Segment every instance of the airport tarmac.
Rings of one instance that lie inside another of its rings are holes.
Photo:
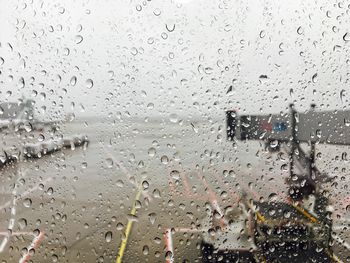
[[[90,138],[89,146],[59,151],[39,159],[22,160],[0,171],[0,262],[92,262],[201,262],[200,245],[203,233],[208,231],[203,223],[210,216],[213,209],[224,212],[236,208],[243,191],[255,200],[285,199],[287,189],[285,181],[289,174],[288,155],[284,153],[270,153],[265,151],[263,141],[238,142],[234,145],[226,140],[224,121],[201,123],[181,122],[183,123],[120,121],[113,124],[107,120],[89,120],[85,122],[74,122],[65,124],[61,131],[66,135],[85,134]],[[344,262],[350,262],[349,244],[345,243],[349,240],[350,209],[348,160],[345,153],[350,153],[350,146],[318,146],[317,168],[338,178],[332,185],[327,186],[331,196],[331,202],[333,209],[334,231],[338,239],[334,244],[335,254]]]

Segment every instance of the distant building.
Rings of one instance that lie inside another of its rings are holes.
[[[30,120],[34,119],[34,109],[35,101],[27,99],[20,102],[8,102],[0,103],[0,120],[23,119]]]

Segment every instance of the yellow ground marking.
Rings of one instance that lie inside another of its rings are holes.
[[[338,263],[342,263],[342,262],[337,256],[332,253],[327,248],[326,252],[334,262]]]
[[[123,256],[127,245],[128,239],[130,235],[132,227],[134,221],[132,220],[128,220],[127,226],[124,234],[125,238],[122,240],[118,253],[116,261],[116,263],[122,263]],[[136,204],[140,197],[142,192],[142,184],[140,184],[140,186],[134,200],[131,212],[130,214],[133,216],[137,215],[136,214]]]
[[[259,258],[260,262],[261,263],[267,263],[267,262],[264,256],[262,255],[261,254]]]
[[[311,221],[314,223],[319,223],[318,219],[313,216],[309,213],[303,208],[295,204],[292,204],[292,205],[298,212],[302,214],[306,217]]]
[[[310,214],[305,208],[304,210],[304,208],[292,203],[292,206],[300,213],[306,217],[311,221],[314,223],[320,223],[318,219]],[[332,253],[327,249],[326,252],[331,259],[336,263],[342,263],[342,262],[336,255]],[[265,219],[263,215],[262,215],[258,212],[256,212],[257,217],[259,221],[264,222],[265,222]],[[265,258],[262,255],[261,258],[262,263],[266,263],[267,262]]]
[[[265,221],[265,219],[263,215],[262,215],[258,212],[256,212],[256,213],[258,220],[264,223]]]
[[[255,211],[255,210],[251,204],[248,204],[249,208],[253,211],[254,211],[259,221],[263,222],[263,223],[265,222],[265,218],[259,211]]]

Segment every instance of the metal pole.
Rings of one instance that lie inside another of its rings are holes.
[[[315,140],[311,140],[311,146],[309,160],[309,171],[311,178],[314,173],[315,163],[315,156],[316,152],[315,145],[316,144]],[[315,104],[311,104],[311,112],[314,112],[315,110],[316,105]]]
[[[294,157],[295,151],[297,147],[297,139],[296,128],[297,130],[296,121],[296,115],[297,113],[294,108],[294,104],[290,104],[289,107],[290,107],[291,123],[291,142],[290,161],[290,179],[292,179],[294,174]]]

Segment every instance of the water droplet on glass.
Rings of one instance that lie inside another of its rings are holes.
[[[113,232],[109,231],[107,233],[106,231],[105,238],[105,239],[107,243],[111,242],[112,238],[112,233]]]
[[[350,212],[350,205],[347,205],[346,207],[346,211],[349,212]]]
[[[318,75],[316,72],[312,77],[312,82],[315,83],[316,83],[318,79]]]
[[[323,137],[322,136],[322,131],[318,129],[316,131],[316,136],[319,138]]]
[[[292,213],[288,211],[284,211],[284,214],[283,214],[285,218],[290,218],[291,214]]]
[[[27,220],[24,218],[20,218],[18,221],[19,226],[22,231],[27,225]]]
[[[18,88],[22,89],[23,88],[25,87],[25,81],[23,77],[20,77],[18,83]]]
[[[113,160],[111,158],[107,158],[106,160],[106,164],[108,168],[112,168],[113,166]]]
[[[139,220],[138,216],[132,214],[128,214],[127,217],[127,219],[133,222],[138,222]]]
[[[343,36],[343,40],[347,42],[350,41],[350,34],[349,33],[345,33]]]
[[[121,180],[117,180],[116,185],[119,187],[124,187],[124,182]]]
[[[161,158],[161,161],[163,164],[167,164],[168,162],[169,161],[167,156],[165,155],[164,154]]]
[[[76,35],[75,38],[75,43],[78,44],[79,44],[83,41],[83,37],[80,35]]]
[[[205,67],[204,70],[205,73],[209,75],[213,73],[214,72],[213,68],[209,67]]]
[[[268,211],[269,215],[272,216],[276,213],[276,210],[272,208],[271,207]]]
[[[33,129],[32,124],[28,122],[23,124],[25,125],[23,126],[26,132],[31,132]]]
[[[138,52],[137,48],[133,47],[132,47],[130,51],[133,56],[135,56],[139,53]]]
[[[144,255],[148,255],[149,253],[149,248],[146,244],[144,247],[143,245],[143,250],[142,250]]]
[[[166,260],[170,262],[172,262],[173,255],[171,251],[167,251],[165,257]]]
[[[70,84],[71,86],[75,86],[77,82],[77,78],[78,77],[74,76],[70,79]]]
[[[173,113],[169,115],[169,118],[170,122],[175,123],[179,122],[178,121],[178,117],[177,114]]]
[[[269,202],[276,202],[277,200],[278,195],[275,193],[271,193],[268,198],[269,200]]]
[[[156,213],[150,213],[149,215],[149,219],[152,225],[155,223],[156,217]]]
[[[32,200],[29,198],[27,198],[23,200],[23,205],[28,208],[31,207],[32,203]]]
[[[147,43],[149,44],[153,44],[154,42],[154,38],[150,37],[149,39],[148,37]]]
[[[47,191],[48,196],[49,195],[52,195],[53,193],[53,188],[51,187],[49,187]]]
[[[69,56],[70,52],[70,49],[69,48],[65,48],[63,49],[63,53],[65,56]]]
[[[160,198],[161,197],[161,193],[160,190],[156,189],[153,191],[153,194],[154,198]]]
[[[60,14],[64,14],[65,10],[65,8],[63,7],[59,7],[59,10],[58,10]]]
[[[149,147],[148,154],[150,157],[154,157],[156,153],[156,149],[152,147],[150,149]]]
[[[87,79],[86,82],[86,88],[91,89],[92,88],[94,84],[92,79]]]
[[[161,13],[160,9],[156,8],[153,12],[153,13],[155,16],[159,16]]]
[[[260,38],[264,38],[265,36],[266,35],[264,30],[262,30],[261,32],[260,30],[259,36]]]
[[[76,28],[77,32],[81,32],[83,28],[84,27],[80,24],[78,24]]]
[[[143,190],[147,190],[149,188],[149,184],[148,181],[144,180],[142,183]]]
[[[192,130],[196,133],[198,133],[198,129],[192,122],[191,124]]]
[[[290,94],[290,96],[292,96],[294,92],[295,91],[291,88],[289,92]]]
[[[340,91],[340,99],[343,103],[343,100],[345,96],[345,90],[344,89]]]
[[[350,119],[344,119],[344,123],[346,127],[349,127],[350,125]]]
[[[61,83],[62,78],[58,73],[56,76],[56,80],[55,78],[57,84]]]
[[[297,28],[297,32],[299,35],[303,34],[304,31],[302,27],[301,26]]]
[[[269,144],[270,146],[270,147],[274,149],[275,148],[279,146],[279,141],[277,140],[272,140],[272,142],[271,140]]]
[[[116,226],[117,231],[118,230],[122,230],[124,227],[124,225],[123,224],[119,222]]]
[[[175,29],[175,24],[166,24],[166,28],[168,32],[173,32]]]
[[[180,175],[179,171],[175,170],[174,170],[170,172],[171,177],[176,180],[179,180],[180,179]]]

